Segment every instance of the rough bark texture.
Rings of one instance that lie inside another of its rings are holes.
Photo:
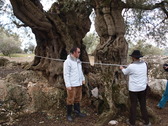
[[[38,0],[10,0],[13,7],[14,13],[21,21],[31,28],[36,37],[37,45],[35,52],[36,55],[46,57],[60,59],[65,59],[70,50],[73,46],[77,46],[81,48],[81,60],[88,61],[88,57],[86,52],[85,47],[82,43],[82,39],[89,30],[91,23],[89,19],[89,16],[91,12],[91,7],[84,2],[72,2],[68,4],[64,4],[64,2],[54,3],[49,11],[50,12],[43,12],[42,6]],[[96,62],[110,63],[115,64],[126,64],[127,50],[127,43],[124,37],[125,31],[125,27],[123,18],[121,14],[122,10],[122,4],[120,0],[107,0],[108,2],[102,0],[98,0],[94,3],[92,0],[96,15],[95,24],[97,33],[100,37],[100,43],[98,47],[95,52]],[[108,66],[95,66],[90,70],[88,82],[94,87],[98,87],[99,89],[98,108],[102,114],[100,117],[100,120],[96,126],[104,124],[115,116],[120,108],[122,108],[118,106],[126,105],[127,102],[126,97],[127,92],[125,92],[126,90],[125,80],[121,72],[118,67]],[[30,69],[43,71],[48,79],[50,84],[55,87],[62,88],[64,84],[62,76],[62,62],[54,61],[37,57],[36,56]],[[89,66],[85,65],[84,67],[85,73],[88,73]]]
[[[42,6],[38,0],[11,0],[11,3],[13,7],[14,14],[24,23],[31,28],[36,37],[37,45],[35,52],[36,55],[46,57],[60,59],[66,59],[67,54],[69,54],[69,50],[74,46],[77,46],[81,48],[81,60],[88,61],[88,57],[86,51],[85,52],[85,47],[82,43],[82,38],[84,38],[85,34],[89,31],[91,22],[90,23],[89,16],[91,12],[92,11],[85,7],[87,3],[81,2],[71,2],[69,6],[71,7],[66,7],[64,3],[54,3],[49,11],[50,12],[44,12],[42,8]],[[59,62],[51,60],[35,57],[34,61],[32,65],[31,69],[37,70],[44,71],[49,80],[50,84],[56,87],[63,87],[62,70],[62,62]]]
[[[96,15],[95,24],[96,30],[98,34],[100,37],[100,43],[98,47],[95,52],[96,63],[97,62],[116,64],[126,64],[128,45],[124,37],[125,31],[125,27],[124,20],[121,14],[122,10],[123,10],[121,1],[117,0],[105,1],[97,0],[94,8],[95,10]],[[100,117],[100,121],[95,125],[101,125],[99,126],[106,124],[109,120],[114,118],[121,108],[119,108],[123,105],[127,108],[126,104],[127,102],[127,94],[126,90],[125,79],[122,74],[118,67],[110,66],[98,66],[93,70],[94,74],[90,75],[97,79],[100,81],[97,81],[95,86],[98,86],[103,100],[104,101],[102,105],[105,106],[102,114]],[[91,80],[94,84],[94,79]]]

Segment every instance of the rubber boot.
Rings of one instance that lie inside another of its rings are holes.
[[[81,117],[85,117],[87,115],[85,114],[80,112],[80,103],[74,103],[74,111],[77,116]]]
[[[72,105],[67,105],[67,120],[69,121],[73,121],[71,114],[72,114]]]

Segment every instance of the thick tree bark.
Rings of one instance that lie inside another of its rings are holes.
[[[100,43],[97,48],[95,52],[95,56],[96,62],[108,63],[115,64],[126,64],[127,62],[127,57],[128,45],[124,37],[125,31],[125,27],[124,20],[121,14],[121,13],[123,9],[123,4],[121,1],[117,0],[112,0],[107,3],[101,0],[97,0],[95,5],[94,7],[96,15],[95,24],[96,30],[98,34],[100,37]],[[121,106],[124,105],[126,110],[127,106],[126,107],[127,102],[127,91],[125,82],[126,82],[124,77],[119,69],[119,67],[109,66],[97,66],[93,71],[94,74],[91,74],[92,78],[96,77],[99,81],[94,80],[95,79],[89,80],[93,83],[97,82],[95,86],[99,87],[100,93],[102,97],[104,102],[103,102],[102,106],[105,106],[102,114],[97,124],[95,125],[99,125],[101,126],[107,124],[107,122],[115,117],[117,113],[120,108],[117,106]]]
[[[82,43],[82,40],[87,32],[89,31],[91,23],[89,17],[91,10],[92,9],[86,8],[86,3],[84,2],[72,2],[70,6],[74,6],[74,8],[66,8],[63,3],[57,4],[59,3],[54,3],[48,13],[43,11],[41,3],[37,0],[10,0],[11,4],[12,4],[14,13],[16,16],[18,18],[24,23],[32,29],[32,31],[35,35],[37,43],[37,46],[35,50],[35,55],[45,57],[59,59],[66,59],[66,57],[73,46],[77,46],[81,48],[81,60],[88,61],[88,57],[86,51],[85,52],[85,47]],[[48,79],[50,84],[56,87],[60,87],[61,88],[63,87],[62,68],[63,63],[61,62],[35,57],[34,61],[31,68],[30,69],[38,70],[43,71]],[[85,66],[85,70],[87,70],[88,69],[86,65]]]

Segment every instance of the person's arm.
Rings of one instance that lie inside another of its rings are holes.
[[[120,66],[120,68],[124,74],[124,75],[128,75],[130,72],[130,65],[126,68],[125,68],[122,66]]]
[[[165,69],[168,69],[168,66],[164,66]]]
[[[82,79],[82,84],[85,84],[85,79],[82,69],[82,65],[81,67]]]
[[[68,90],[71,90],[70,77],[70,65],[68,61],[65,61],[64,63],[63,70],[63,74],[65,85]]]
[[[85,84],[85,78],[83,72],[82,73],[82,84]]]

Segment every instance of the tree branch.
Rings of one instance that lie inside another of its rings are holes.
[[[12,22],[17,26],[17,28],[23,27],[27,27],[27,25],[25,24],[20,24],[15,21]]]
[[[43,11],[43,7],[41,3],[40,4],[40,0],[29,0],[31,1],[42,11]]]
[[[166,15],[168,19],[168,10],[165,8],[168,7],[168,1],[162,1],[162,2],[154,4],[155,5],[144,5],[140,4],[130,3],[123,4],[124,8],[140,9],[145,10],[152,10],[158,8],[160,8]]]
[[[17,18],[18,18],[24,23],[28,26],[31,26],[29,27],[34,28],[45,31],[49,31],[51,28],[52,27],[45,15],[46,14],[42,11],[40,10],[42,9],[39,4],[36,5],[35,3],[29,0],[10,0],[11,4],[12,4],[14,13]],[[34,0],[37,1],[39,0]],[[37,6],[38,5],[40,6]]]
[[[168,10],[167,11],[166,6],[168,8],[168,1],[165,1],[161,2],[161,8],[162,10],[166,15],[168,19]]]

